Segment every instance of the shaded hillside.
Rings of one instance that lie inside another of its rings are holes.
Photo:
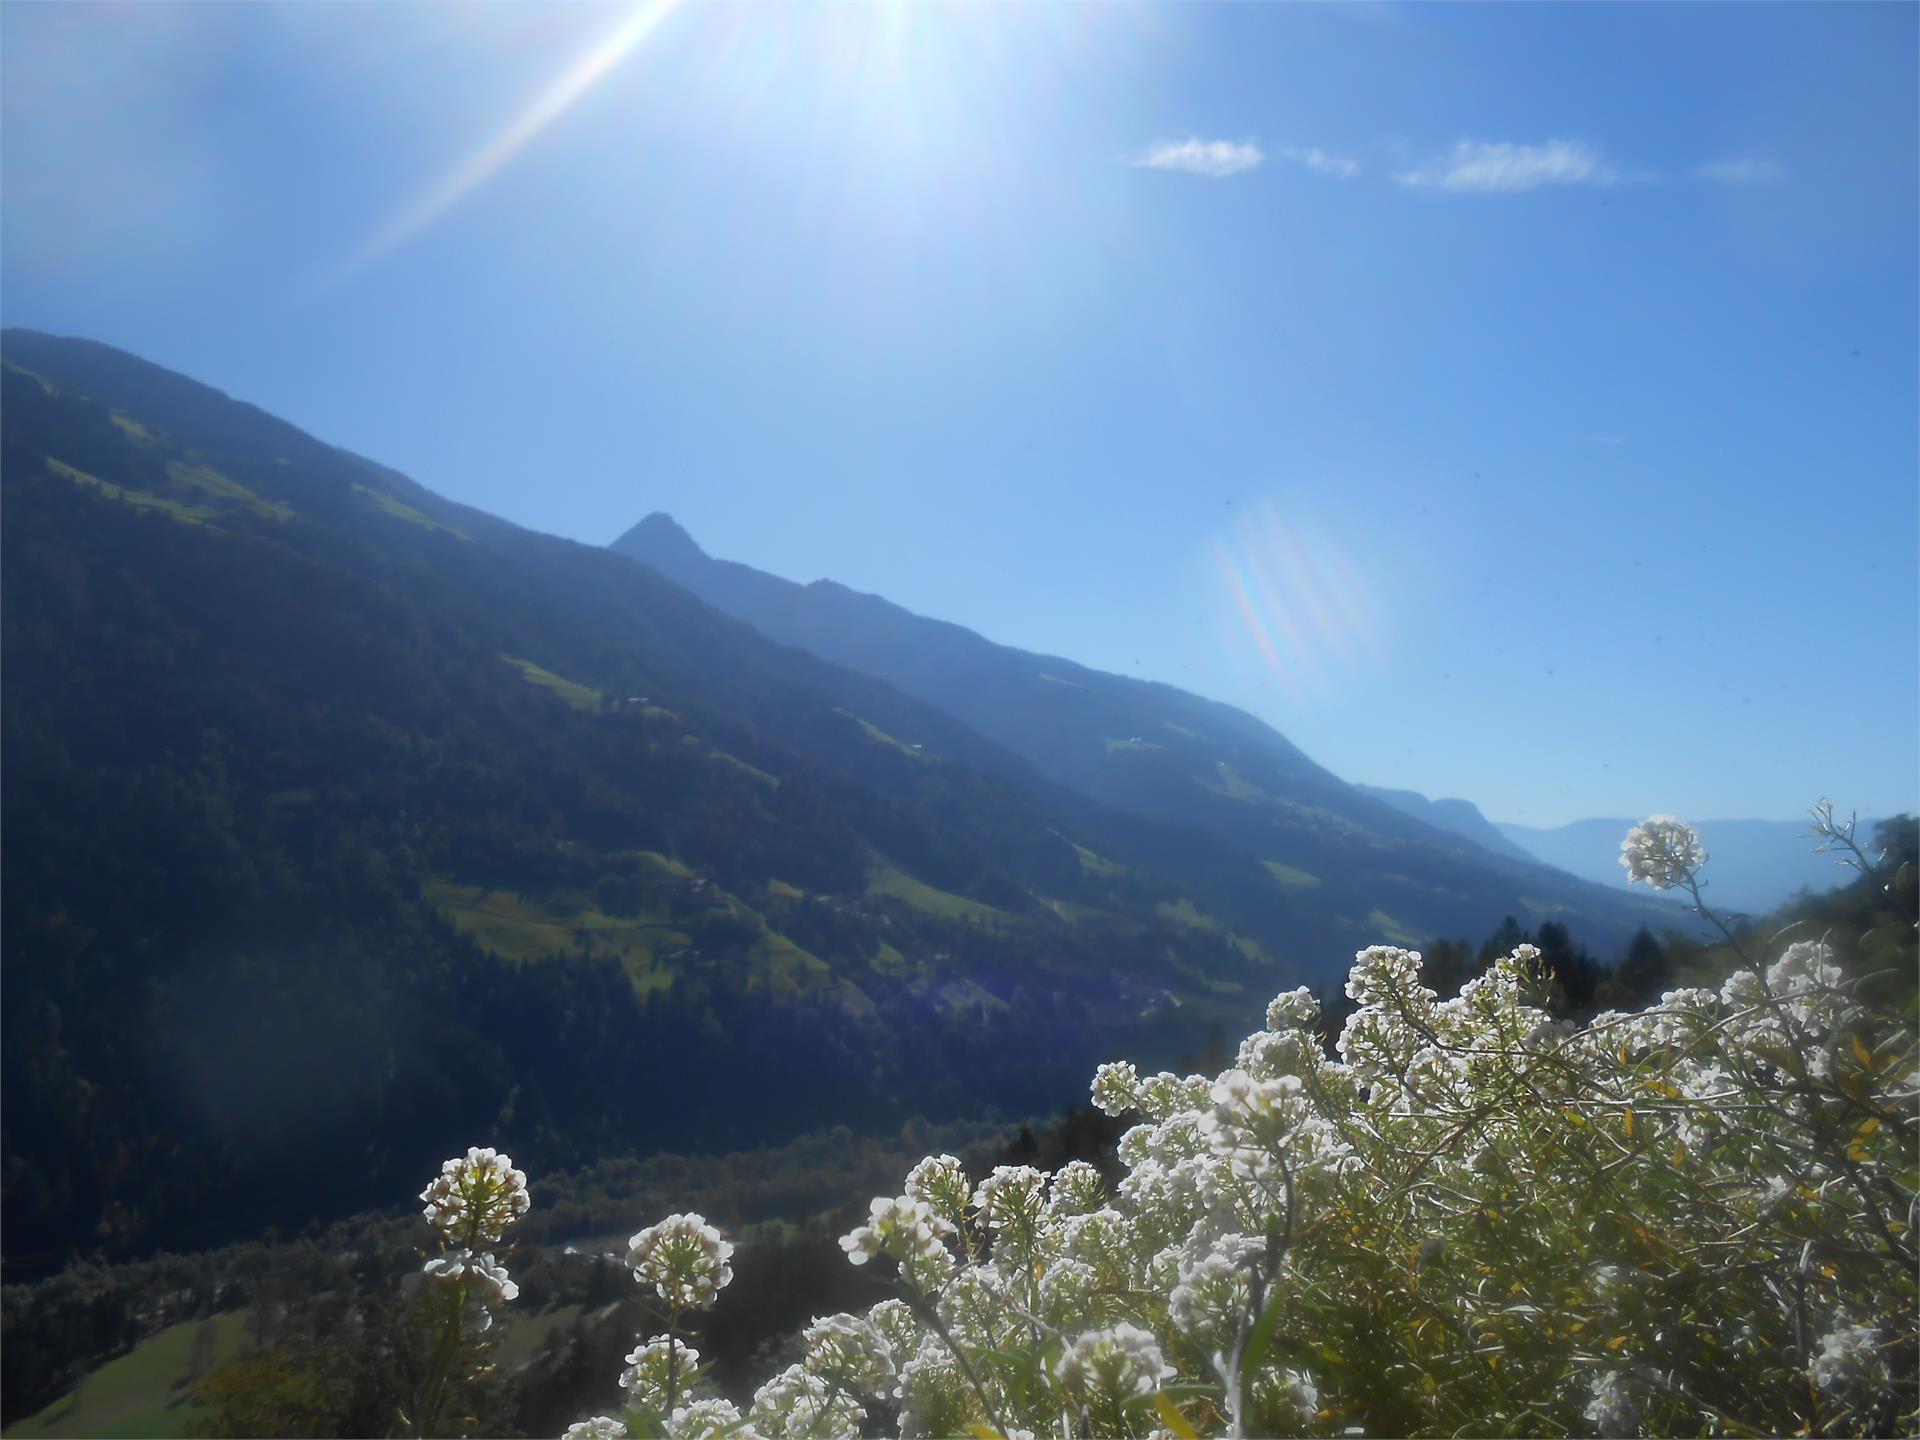
[[[1413,943],[1435,934],[1486,934],[1507,915],[1564,922],[1608,958],[1619,955],[1637,927],[1678,922],[1677,911],[1639,896],[1624,899],[1505,851],[1498,854],[1407,814],[1322,769],[1276,731],[1242,711],[1160,684],[1120,677],[997,644],[956,625],[917,616],[889,602],[824,580],[804,586],[706,555],[667,515],[655,513],[613,544],[772,637],[888,681],[945,711],[1033,764],[1043,774],[1114,807],[1193,828],[1268,868],[1276,888],[1300,904],[1319,933],[1366,931],[1368,939]]]
[[[1542,857],[1526,850],[1508,838],[1486,818],[1472,802],[1462,799],[1431,800],[1415,791],[1357,784],[1356,789],[1436,829],[1456,835],[1492,854],[1529,864],[1542,863]]]
[[[4,663],[4,1128],[7,1261],[16,1274],[93,1243],[115,1250],[194,1244],[390,1199],[459,1145],[494,1142],[543,1169],[631,1151],[753,1143],[824,1123],[895,1124],[906,1115],[1050,1108],[1082,1092],[1090,1065],[1124,1048],[1172,1058],[1218,1020],[1241,1023],[1295,976],[1282,959],[1221,917],[1225,900],[1274,892],[1260,867],[1044,783],[1023,760],[890,686],[773,643],[639,564],[470,512],[204,387],[102,347],[7,331],[0,464],[0,657]],[[1153,870],[1156,853],[1222,878],[1211,895]]]

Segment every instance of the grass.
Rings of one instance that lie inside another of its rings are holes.
[[[550,690],[575,709],[590,712],[599,712],[603,702],[602,691],[566,679],[527,660],[503,654],[501,659],[520,670],[524,679],[530,683]]]
[[[238,1311],[214,1317],[209,1322],[187,1321],[160,1331],[129,1352],[89,1375],[76,1390],[4,1431],[5,1437],[170,1437],[180,1435],[204,1411],[188,1394],[196,1329],[204,1322],[214,1326],[212,1354],[202,1368],[209,1375],[250,1346],[246,1312]]]
[[[58,477],[86,487],[97,489],[108,498],[117,499],[137,507],[157,510],[187,524],[200,524],[218,513],[210,507],[190,506],[144,491],[130,490],[97,477],[50,457],[45,462],[48,471]]]
[[[1077,924],[1083,920],[1111,918],[1113,912],[1069,901],[1046,899],[1040,896],[1041,902],[1045,905],[1064,921],[1070,924]]]
[[[114,412],[111,416],[112,423],[120,429],[136,444],[146,448],[157,443],[151,433],[139,422],[131,417],[119,412]]]
[[[771,774],[735,756],[716,748],[708,748],[707,758],[727,764],[770,786],[777,787],[780,783],[779,779]]]
[[[837,708],[836,712],[854,720],[869,738],[877,743],[889,746],[916,760],[923,761],[929,759],[919,748],[902,742],[896,738],[849,711]]]
[[[1276,860],[1263,860],[1263,864],[1277,884],[1284,889],[1295,890],[1309,890],[1321,887],[1325,883],[1321,878],[1311,873],[1285,864]]]
[[[493,1351],[492,1362],[501,1370],[510,1373],[523,1368],[537,1357],[550,1336],[567,1329],[585,1308],[579,1304],[569,1304],[550,1308],[533,1315],[514,1315],[511,1321],[503,1327],[501,1336]]]
[[[1272,955],[1256,941],[1236,933],[1216,918],[1197,909],[1190,900],[1183,897],[1175,902],[1161,902],[1155,906],[1156,913],[1169,920],[1192,929],[1223,935],[1249,960],[1259,964],[1268,965],[1275,963]]]
[[[637,917],[611,917],[592,905],[569,909],[528,899],[516,892],[461,885],[445,880],[432,880],[423,885],[423,894],[462,934],[470,937],[489,953],[522,965],[557,955],[583,956],[608,955],[617,959],[638,991],[643,993],[672,985],[672,973],[655,956],[691,944],[690,937],[661,913]]]
[[[294,512],[288,505],[264,500],[249,489],[204,465],[189,465],[174,460],[167,465],[167,473],[172,484],[186,489],[203,493],[226,503],[231,508],[242,508],[280,520],[292,519]]]
[[[964,919],[990,925],[1016,924],[1017,917],[1004,910],[932,887],[890,865],[880,864],[869,873],[868,894],[896,898],[926,912],[949,919]]]
[[[517,964],[532,963],[558,955],[617,959],[637,992],[645,994],[672,986],[677,952],[693,948],[693,938],[669,912],[665,899],[636,916],[610,916],[592,903],[562,899],[541,901],[514,892],[436,879],[423,886],[423,894],[457,929],[490,953]],[[758,934],[746,947],[745,960],[748,980],[779,993],[816,991],[837,984],[833,967],[767,925],[758,911],[714,885],[704,891],[709,906],[757,928]],[[650,852],[638,852],[659,866],[661,890],[692,875],[685,866]],[[868,998],[848,985],[836,998],[851,1013],[870,1008]]]
[[[352,489],[366,499],[375,509],[396,519],[431,530],[440,530],[464,540],[469,538],[464,532],[437,520],[400,501],[386,492],[354,482]]]
[[[770,895],[791,900],[799,900],[804,899],[804,892],[798,888],[777,878],[772,878],[767,883],[767,889]]]
[[[1400,921],[1378,908],[1369,911],[1368,924],[1392,943],[1403,946],[1413,946],[1421,943],[1421,938]]]
[[[1206,738],[1198,732],[1171,721],[1162,721],[1164,728],[1174,733],[1193,740],[1202,740]]]
[[[1076,853],[1083,872],[1106,878],[1127,874],[1127,867],[1102,857],[1095,852],[1075,842],[1069,841]]]
[[[1138,737],[1125,739],[1108,738],[1104,741],[1107,754],[1126,751],[1159,751],[1164,749],[1164,745],[1143,740]]]
[[[1071,688],[1085,690],[1085,686],[1073,681],[1042,671],[1037,677],[1042,681],[1051,683]]]
[[[1246,779],[1224,762],[1218,762],[1216,776],[1211,780],[1197,776],[1194,781],[1206,789],[1246,803],[1270,803],[1273,799],[1263,789]]]

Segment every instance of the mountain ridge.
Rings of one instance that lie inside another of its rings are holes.
[[[1587,883],[1551,870],[1503,837],[1463,835],[1333,776],[1278,732],[1248,713],[1162,683],[1106,674],[1064,659],[997,644],[958,624],[926,617],[827,579],[802,584],[710,556],[665,512],[653,512],[609,547],[649,564],[719,607],[779,640],[896,684],[1019,754],[1045,776],[1113,807],[1193,827],[1279,870],[1326,882],[1329,868],[1363,874],[1340,900],[1364,914],[1403,920],[1402,933],[1483,933],[1504,914],[1551,913],[1572,919],[1601,949],[1618,953],[1638,924],[1684,924],[1682,914],[1650,901],[1624,916]],[[1436,903],[1436,895],[1498,888],[1505,898],[1469,905]]]

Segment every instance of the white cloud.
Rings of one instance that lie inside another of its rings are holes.
[[[1317,172],[1344,179],[1351,178],[1359,173],[1361,166],[1357,161],[1347,157],[1331,154],[1317,147],[1286,147],[1277,152],[1283,158],[1304,165]]]
[[[1597,147],[1580,141],[1550,140],[1538,145],[1464,141],[1457,143],[1450,152],[1394,177],[1401,185],[1461,192],[1519,192],[1545,185],[1604,185],[1614,183],[1619,174],[1605,161]]]
[[[1721,184],[1737,186],[1771,184],[1786,178],[1785,168],[1768,160],[1746,157],[1739,157],[1698,167],[1693,173],[1695,178]]]
[[[1264,154],[1252,141],[1237,143],[1219,140],[1207,141],[1190,138],[1179,142],[1165,141],[1154,144],[1134,163],[1140,167],[1182,171],[1217,178],[1224,178],[1255,168],[1263,162]]]

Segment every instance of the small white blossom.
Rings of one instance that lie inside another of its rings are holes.
[[[676,1396],[684,1396],[699,1362],[699,1352],[676,1338],[658,1334],[626,1355],[626,1367],[619,1381],[636,1405],[658,1411],[665,1409],[667,1401],[669,1361],[671,1357]]]
[[[428,1260],[423,1267],[423,1273],[433,1280],[462,1283],[479,1298],[510,1302],[518,1296],[518,1285],[509,1278],[508,1270],[489,1253],[477,1254],[469,1250],[461,1249],[448,1252]]]
[[[839,1243],[853,1265],[862,1265],[882,1253],[906,1261],[918,1258],[929,1258],[943,1250],[941,1237],[953,1228],[923,1200],[902,1196],[891,1199],[877,1198],[871,1202],[868,1222],[843,1236]]]
[[[756,1428],[765,1436],[815,1440],[819,1437],[856,1437],[867,1412],[852,1396],[796,1363],[762,1386],[755,1395],[750,1415]]]
[[[637,1283],[651,1287],[659,1297],[677,1308],[703,1308],[712,1304],[717,1295],[733,1278],[730,1260],[734,1247],[698,1214],[674,1214],[630,1237],[627,1261]]]
[[[1118,1396],[1150,1394],[1175,1373],[1167,1363],[1151,1333],[1126,1323],[1106,1329],[1087,1332],[1069,1344],[1056,1364],[1056,1374],[1070,1388]]]
[[[1604,1370],[1592,1377],[1589,1386],[1589,1398],[1582,1412],[1602,1437],[1623,1437],[1637,1433],[1643,1406],[1641,1388],[1632,1381],[1626,1372],[1618,1370]]]
[[[623,1422],[604,1416],[595,1416],[585,1421],[577,1422],[569,1426],[564,1435],[564,1440],[625,1440],[629,1433]]]
[[[722,1398],[708,1398],[675,1407],[671,1413],[667,1432],[677,1440],[702,1440],[725,1432],[731,1440],[747,1440],[747,1433],[740,1428],[741,1416],[736,1406]]]
[[[1097,1068],[1091,1088],[1092,1101],[1095,1107],[1110,1116],[1118,1116],[1139,1106],[1139,1089],[1137,1072],[1132,1063],[1123,1061],[1102,1064]]]
[[[440,1174],[420,1194],[424,1219],[450,1241],[465,1246],[501,1240],[505,1227],[527,1212],[530,1202],[525,1172],[513,1168],[511,1158],[494,1150],[474,1147],[466,1155],[445,1161]]]
[[[802,1335],[807,1370],[855,1392],[891,1398],[895,1392],[896,1368],[892,1346],[867,1319],[843,1314],[814,1319]]]
[[[1829,1392],[1841,1389],[1851,1381],[1876,1379],[1881,1367],[1877,1349],[1881,1336],[1874,1327],[1861,1325],[1844,1325],[1824,1336],[1820,1342],[1820,1352],[1812,1359],[1811,1372],[1816,1385]]]
[[[1694,827],[1670,815],[1660,814],[1651,817],[1631,830],[1621,844],[1620,864],[1628,871],[1629,884],[1645,882],[1657,889],[1672,888],[1683,883],[1706,862],[1708,856]]]
[[[1322,1020],[1320,1006],[1308,988],[1303,986],[1277,996],[1269,1003],[1266,1013],[1266,1024],[1269,1031],[1284,1031],[1291,1030],[1310,1031],[1317,1030]]]

